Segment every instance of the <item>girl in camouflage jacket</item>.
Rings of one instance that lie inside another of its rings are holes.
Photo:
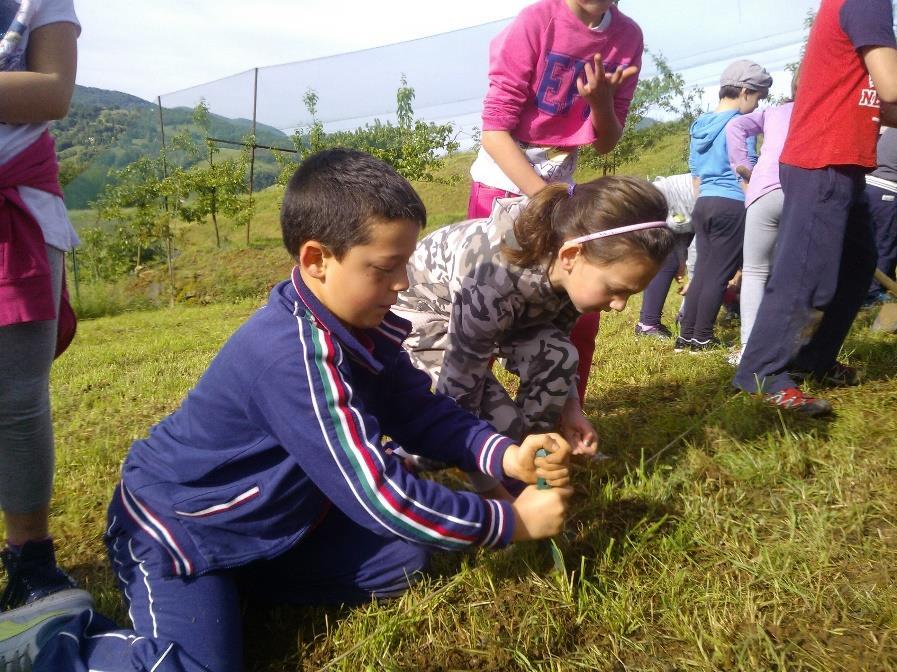
[[[575,186],[551,184],[530,199],[523,197],[496,200],[489,218],[463,221],[438,230],[422,239],[408,265],[410,288],[401,293],[393,311],[412,322],[412,332],[404,344],[416,366],[432,375],[435,389],[454,398],[460,406],[489,421],[500,432],[518,439],[529,433],[559,428],[578,453],[595,454],[596,431],[584,416],[576,390],[578,355],[568,336],[581,312],[623,310],[630,295],[644,290],[673,246],[673,233],[666,228],[667,205],[663,195],[647,181],[629,177],[609,176]],[[520,377],[519,387],[513,400],[490,369],[495,357],[502,358],[507,369]]]

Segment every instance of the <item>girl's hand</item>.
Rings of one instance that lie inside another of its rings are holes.
[[[564,438],[572,445],[572,455],[580,455],[593,456],[597,453],[598,443],[597,432],[589,420],[584,416],[578,399],[568,398],[561,412],[559,429]]]
[[[623,82],[637,74],[639,69],[635,66],[630,66],[624,69],[619,68],[611,74],[607,74],[604,68],[602,56],[596,53],[594,57],[594,68],[591,63],[586,63],[583,70],[583,76],[577,79],[577,89],[580,95],[593,107],[605,105],[612,102],[614,95]]]
[[[690,282],[686,281],[678,288],[677,292],[680,296],[684,296],[687,294]]]
[[[538,478],[543,478],[553,489],[569,486],[570,480],[569,460],[572,453],[571,447],[563,437],[555,433],[529,435],[520,445],[513,445],[508,448],[503,458],[503,468],[506,475],[526,483],[535,484]],[[545,449],[549,454],[544,457],[535,457],[539,449]]]
[[[528,486],[514,502],[512,506],[515,516],[515,528],[512,537],[512,541],[518,541],[548,538],[556,535],[562,530],[568,512],[570,496],[574,493],[571,487],[554,487],[542,491],[533,486]]]

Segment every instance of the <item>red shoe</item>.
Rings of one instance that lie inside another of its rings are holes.
[[[769,404],[778,408],[789,410],[810,417],[816,417],[830,414],[833,410],[831,404],[826,400],[806,395],[797,387],[785,389],[773,394],[766,394],[763,398]]]

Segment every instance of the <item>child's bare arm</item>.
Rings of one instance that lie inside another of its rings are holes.
[[[881,102],[880,119],[882,125],[890,127],[897,127],[897,104]]]
[[[76,43],[78,28],[73,23],[59,22],[40,27],[30,35],[27,54],[28,71],[18,72],[0,72],[0,123],[37,123],[62,118],[67,114],[75,82],[77,51]]]
[[[527,196],[532,196],[546,186],[546,182],[537,174],[510,133],[502,130],[482,131],[481,143],[483,147],[496,163],[505,175]]]
[[[897,104],[897,49],[887,46],[877,46],[875,47],[868,47],[862,50],[862,57],[882,102],[888,104]]]

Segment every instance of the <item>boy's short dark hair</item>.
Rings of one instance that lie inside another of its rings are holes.
[[[725,85],[720,87],[719,92],[719,99],[737,99],[740,95],[743,87],[741,87],[730,85]]]
[[[289,253],[295,258],[302,244],[312,239],[327,246],[337,259],[341,259],[352,247],[370,242],[370,225],[378,220],[407,220],[424,227],[426,222],[425,206],[408,181],[382,160],[363,152],[342,148],[319,151],[305,159],[290,179],[285,192],[281,209],[281,222],[283,241]]]
[[[754,90],[731,85],[724,85],[720,87],[719,94],[719,99],[735,99],[739,98],[743,89],[753,92],[760,91],[762,100],[768,97],[768,89],[760,89]]]

